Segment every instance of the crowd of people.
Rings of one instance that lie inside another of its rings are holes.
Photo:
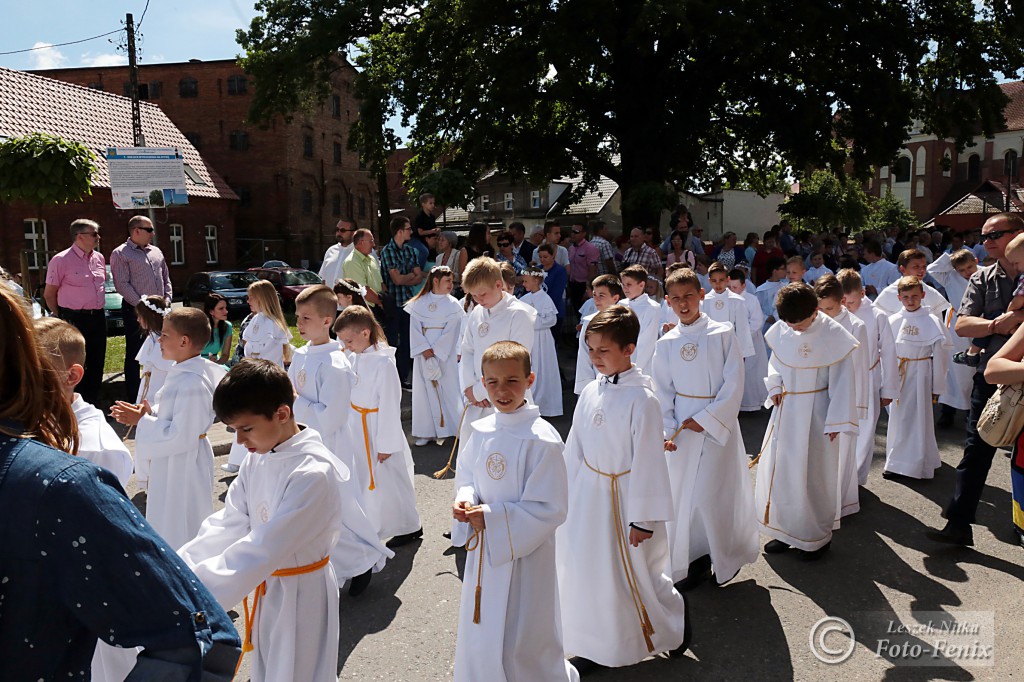
[[[60,583],[45,607],[62,628],[27,634],[32,650],[0,641],[0,668],[47,679],[67,674],[114,680],[149,669],[171,679],[229,679],[241,652],[252,651],[253,680],[336,679],[339,587],[358,597],[400,548],[422,537],[410,447],[454,440],[448,470],[455,468],[450,543],[467,551],[455,657],[455,679],[574,679],[596,668],[630,666],[653,654],[683,655],[693,634],[685,593],[708,579],[723,587],[764,550],[815,562],[827,553],[843,518],[856,513],[874,454],[877,420],[888,409],[883,478],[892,481],[930,479],[941,464],[935,433],[966,411],[966,445],[943,527],[928,533],[937,542],[971,546],[974,517],[996,449],[979,437],[976,421],[998,384],[1024,381],[1024,220],[1017,214],[996,214],[976,233],[900,231],[795,235],[786,221],[740,243],[732,232],[710,245],[684,209],[671,215],[669,235],[638,226],[611,242],[604,223],[572,223],[566,247],[557,221],[528,230],[517,222],[498,232],[473,224],[465,240],[436,226],[432,196],[423,195],[416,219],[393,218],[390,240],[378,250],[373,233],[343,219],[319,272],[327,284],[309,287],[296,298],[295,325],[306,343],[295,349],[276,291],[268,282],[254,282],[234,353],[226,303],[212,296],[202,309],[172,306],[166,269],[145,217],[129,221],[129,239],[111,255],[113,278],[131,311],[138,379],[110,416],[136,432],[134,459],[90,398],[96,371],[96,286],[104,277],[98,224],[80,219],[71,225],[74,244],[51,262],[44,296],[58,316],[36,319],[12,288],[0,287],[0,432],[0,475],[25,484],[0,487],[0,503],[33,511],[12,515],[0,560],[0,611]],[[206,433],[217,419],[237,434],[226,469],[234,474],[222,510],[213,509],[213,452]],[[771,409],[765,435],[751,458],[740,434],[741,413]],[[1014,523],[1024,538],[1024,460],[1012,452]],[[562,416],[569,386],[577,395],[566,441],[544,418]],[[133,476],[147,495],[145,522],[120,488]],[[154,611],[145,622],[129,622],[128,607],[142,592]],[[244,641],[239,639],[224,612],[245,601]],[[399,430],[403,389],[412,391],[412,431]],[[575,377],[564,377],[557,348],[575,359]]]

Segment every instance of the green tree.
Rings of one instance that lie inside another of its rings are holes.
[[[901,230],[918,228],[919,222],[912,211],[900,200],[887,190],[885,195],[872,200],[865,228],[882,232],[890,227],[895,227]]]
[[[85,145],[46,133],[34,133],[21,137],[13,137],[0,142],[0,201],[11,202],[20,200],[39,205],[76,202],[91,194],[91,181],[96,172],[95,155]]]
[[[864,229],[870,210],[868,199],[860,183],[851,176],[840,176],[828,170],[813,171],[809,178],[801,182],[799,193],[792,195],[778,207],[782,217],[790,220],[794,228],[819,233],[838,228],[854,232]]]
[[[419,178],[411,184],[412,193],[415,197],[425,192],[434,195],[436,204],[440,206],[465,208],[476,198],[476,190],[474,184],[460,171],[445,168],[433,171]]]
[[[356,47],[373,65],[386,64],[395,77],[381,85],[408,122],[414,115],[412,177],[424,176],[440,160],[472,177],[484,167],[537,179],[583,174],[579,193],[605,175],[620,184],[629,222],[651,220],[660,206],[653,186],[667,183],[675,189],[736,183],[783,158],[794,168],[851,166],[856,175],[890,160],[916,118],[926,130],[963,145],[979,132],[988,135],[1000,125],[1006,100],[994,74],[1016,75],[1024,62],[1024,24],[1014,12],[1019,2],[947,0],[920,3],[897,0],[793,0],[787,3],[729,0],[432,0],[412,5],[391,0],[264,0],[256,6],[263,13],[239,39],[248,54],[246,65],[262,85],[255,108],[293,104],[322,91],[323,77],[342,49]],[[652,198],[648,206],[633,194]]]

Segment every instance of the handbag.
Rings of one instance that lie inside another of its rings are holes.
[[[977,424],[977,430],[980,436],[985,442],[994,447],[1011,447],[1024,429],[1024,382],[999,386],[982,411]]]

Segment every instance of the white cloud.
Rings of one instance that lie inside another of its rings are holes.
[[[81,54],[80,62],[80,66],[95,67],[118,66],[126,65],[129,62],[126,56],[114,53],[108,54],[99,54],[93,55],[88,52]]]
[[[30,54],[30,69],[43,70],[59,68],[65,65],[68,58],[50,43],[42,42],[36,42],[33,46],[33,50]]]

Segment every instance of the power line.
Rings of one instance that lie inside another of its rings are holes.
[[[125,29],[117,29],[112,31],[84,39],[55,44],[47,44],[25,49],[5,52],[0,52],[0,56],[4,56],[58,47],[78,44],[94,40],[118,33]]]
[[[150,3],[150,0],[146,0],[146,4],[144,8],[143,12],[136,27],[136,31],[140,30]]]

